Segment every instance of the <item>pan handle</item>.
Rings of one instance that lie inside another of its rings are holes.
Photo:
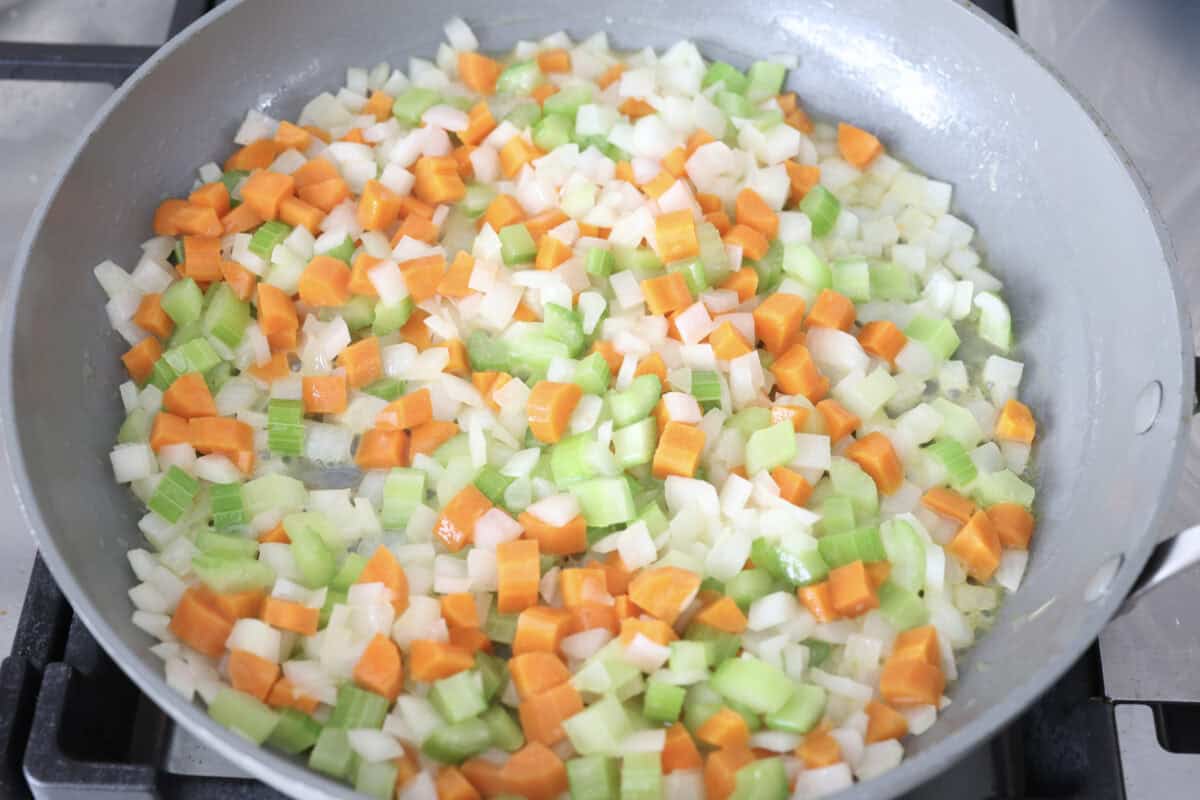
[[[1152,553],[1146,565],[1129,593],[1114,616],[1119,617],[1131,611],[1144,597],[1152,592],[1160,585],[1200,564],[1200,526],[1194,526],[1159,544]]]

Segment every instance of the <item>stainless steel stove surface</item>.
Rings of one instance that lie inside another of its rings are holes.
[[[0,655],[13,651],[0,674],[0,798],[32,793],[43,800],[105,793],[114,797],[277,797],[198,744],[141,697],[73,617],[43,565],[34,566],[34,547],[15,506],[4,459],[0,463]],[[1105,630],[1094,650],[1016,724],[912,797],[1188,797],[1200,772],[1200,714],[1183,703],[1200,703],[1200,616],[1192,613],[1200,600],[1200,585],[1191,576],[1158,591]],[[980,0],[984,7],[1016,28],[1097,109],[1127,148],[1168,223],[1192,301],[1193,320],[1200,320],[1200,113],[1200,5],[1186,0]],[[216,0],[0,0],[0,294],[5,288],[21,232],[80,131],[128,69]],[[1163,537],[1200,520],[1200,425],[1193,424],[1185,473]],[[109,67],[85,73],[38,63],[36,42],[53,42],[64,59],[88,53],[73,46],[122,45],[126,50],[105,51]]]

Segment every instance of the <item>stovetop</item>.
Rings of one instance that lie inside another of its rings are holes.
[[[194,740],[147,700],[108,658],[70,609],[34,550],[16,511],[4,460],[0,461],[0,561],[0,653],[13,652],[0,667],[0,798],[35,796],[41,800],[72,800],[103,792],[113,797],[263,798],[279,796]],[[1196,608],[1197,584],[1184,578],[1143,601],[1136,610],[1111,624],[1078,663],[1016,722],[909,798],[1167,798],[1193,796],[1200,771],[1200,616],[1187,613]],[[1168,222],[1195,310],[1200,307],[1200,141],[1195,133],[1200,114],[1200,52],[1200,4],[1180,0],[980,0],[977,4],[1017,31],[1095,105],[1129,151]],[[26,0],[0,14],[0,261],[0,294],[24,224],[84,124],[124,78],[166,39],[221,1],[209,0]],[[1181,491],[1169,514],[1164,536],[1200,520],[1200,491]],[[1194,425],[1183,485],[1200,488],[1200,425]]]

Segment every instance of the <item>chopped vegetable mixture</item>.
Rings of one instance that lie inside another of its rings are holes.
[[[379,798],[813,798],[878,775],[902,761],[904,740],[935,725],[962,652],[1021,581],[1034,524],[1027,473],[1036,420],[1016,396],[1021,374],[1000,282],[982,267],[971,226],[950,212],[951,188],[890,156],[877,136],[851,123],[815,123],[784,85],[787,59],[755,61],[748,70],[704,60],[693,43],[618,55],[601,33],[577,44],[560,32],[498,60],[482,54],[468,25],[452,19],[435,62],[348,70],[345,88],[313,98],[293,123],[250,111],[223,166],[205,164],[189,194],[162,202],[132,274],[107,261],[96,268],[113,327],[127,340],[124,420],[111,459],[116,479],[143,501],[146,548],[132,550],[134,622],[154,638],[169,684],[230,729]]]

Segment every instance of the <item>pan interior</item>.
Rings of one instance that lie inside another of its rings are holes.
[[[1154,216],[1120,155],[1088,114],[1049,73],[984,19],[948,0],[805,2],[614,2],[569,7],[543,0],[527,0],[499,12],[483,0],[464,0],[452,9],[472,23],[485,48],[498,49],[563,28],[577,38],[605,29],[616,47],[664,46],[688,37],[708,56],[741,64],[778,52],[799,56],[788,85],[816,115],[847,119],[878,133],[891,152],[933,177],[954,182],[956,211],[977,228],[990,266],[1005,282],[1027,375],[1023,392],[1040,417],[1038,529],[1026,584],[1007,603],[994,629],[973,650],[938,726],[906,745],[913,757],[887,778],[888,791],[901,791],[970,746],[1048,685],[1087,645],[1137,572],[1152,544],[1154,516],[1169,482],[1192,375],[1177,290]],[[160,199],[186,192],[198,164],[223,158],[248,107],[293,119],[307,98],[344,82],[344,68],[434,54],[449,8],[378,0],[238,2],[207,19],[122,91],[89,137],[30,236],[6,325],[10,334],[6,430],[20,497],[54,575],[99,639],[153,698],[243,765],[291,793],[349,793],[274,756],[250,750],[165,688],[147,636],[130,624],[128,548],[142,545],[133,496],[113,483],[107,457],[122,415],[116,387],[125,378],[118,357],[125,347],[109,329],[91,266],[108,257],[131,269]],[[1163,404],[1148,432],[1136,433],[1135,407],[1142,390],[1157,380]],[[1115,556],[1125,556],[1108,592],[1085,602],[1091,577]]]

